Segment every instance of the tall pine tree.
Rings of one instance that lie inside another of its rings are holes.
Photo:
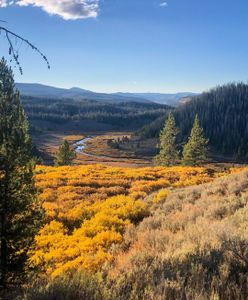
[[[207,160],[208,140],[205,138],[203,128],[200,127],[200,124],[199,119],[197,114],[194,121],[194,122],[189,139],[188,140],[187,144],[185,144],[183,151],[183,164],[188,165],[193,165],[191,166],[199,165],[206,161]]]
[[[42,210],[37,199],[33,178],[33,172],[34,166],[31,153],[31,141],[28,132],[28,124],[24,112],[20,103],[19,94],[15,89],[12,71],[7,65],[3,58],[0,62],[0,235],[1,248],[0,253],[0,287],[5,288],[17,278],[22,273],[28,250],[39,227],[42,216]]]
[[[61,144],[57,153],[56,154],[55,161],[55,165],[57,166],[70,165],[72,164],[74,159],[76,158],[76,154],[75,150],[70,148],[69,142],[65,139]]]
[[[159,154],[155,157],[155,161],[159,164],[167,166],[174,165],[179,162],[179,157],[176,143],[177,135],[179,131],[176,125],[174,117],[172,113],[169,113],[168,119],[166,120],[165,125],[160,134],[160,150]]]

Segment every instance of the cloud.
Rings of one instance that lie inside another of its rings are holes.
[[[159,7],[160,5],[160,7],[164,7],[168,6],[168,3],[164,1],[165,2],[160,3]]]
[[[6,0],[0,0],[0,7],[6,7],[8,5],[8,1]]]
[[[61,17],[66,20],[72,20],[88,18],[93,18],[97,17],[99,10],[99,0],[13,0],[0,0],[0,7],[5,7],[9,5],[13,5],[13,4],[21,6],[32,6],[39,7],[49,14],[52,15],[57,15]]]

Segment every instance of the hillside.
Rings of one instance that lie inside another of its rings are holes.
[[[179,106],[179,107],[174,110],[174,114],[181,133],[179,140],[180,143],[184,143],[190,131],[196,114],[198,114],[202,126],[203,126],[206,136],[209,140],[210,151],[215,154],[235,159],[247,161],[248,137],[248,129],[247,125],[248,111],[248,85],[241,83],[236,84],[230,84],[218,87],[200,95],[193,97],[191,101]],[[147,137],[158,136],[161,129],[164,124],[165,117],[162,117],[146,126],[138,132],[138,135],[147,138]]]
[[[29,262],[40,269],[47,276],[48,284],[44,280],[33,283],[32,288],[27,291],[25,299],[81,299],[118,300],[145,299],[149,300],[160,299],[247,299],[247,278],[248,256],[247,219],[248,171],[215,179],[220,176],[228,175],[230,171],[223,173],[204,168],[185,168],[180,167],[168,168],[125,169],[100,166],[82,166],[78,167],[38,167],[36,179],[46,211],[47,223],[36,238]]]
[[[146,299],[247,299],[248,295],[247,283],[248,253],[248,171],[238,174],[218,179],[211,183],[187,188],[169,193],[158,192],[157,198],[161,204],[154,209],[152,216],[144,219],[137,228],[131,227],[126,234],[122,252],[118,256],[114,270],[110,270],[110,277],[114,283],[114,290],[117,295],[116,299],[132,299],[134,293],[139,300],[146,294]]]
[[[115,129],[130,130],[137,129],[165,114],[169,107],[165,105],[156,104],[151,102],[145,103],[129,102],[115,103],[85,100],[72,99],[32,97],[22,96],[22,102],[25,111],[32,125],[38,127],[44,128],[45,127],[56,128],[56,130],[63,132],[65,129],[67,123],[69,128],[73,128],[75,130],[81,130],[81,134],[85,129],[85,127],[89,127],[89,130],[94,131],[108,129]],[[91,126],[80,125],[80,122],[86,124],[93,121],[97,124]]]
[[[132,223],[137,224],[146,216],[150,214],[151,203],[144,201],[148,196],[164,187],[177,189],[178,188],[212,181],[220,173],[206,168],[182,167],[165,168],[161,167],[152,167],[135,169],[96,165],[86,165],[88,166],[51,167],[39,166],[36,170],[36,185],[40,192],[40,196],[46,216],[46,224],[37,237],[30,261],[34,265],[39,266],[48,275],[57,276],[74,268],[95,272],[100,269],[106,261],[113,261],[114,257],[111,253],[111,246],[122,242],[125,229]],[[57,243],[50,244],[49,240],[54,240],[56,235]],[[66,251],[66,256],[61,252],[62,248]],[[77,251],[78,246],[82,251]],[[56,258],[52,253],[57,253]],[[43,243],[44,237],[47,242]],[[95,259],[91,260],[93,255]]]

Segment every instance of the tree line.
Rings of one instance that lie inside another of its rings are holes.
[[[22,99],[22,103],[25,111],[30,121],[37,120],[42,120],[57,123],[63,123],[69,121],[92,120],[124,128],[133,128],[137,129],[151,122],[164,115],[169,108],[168,106],[154,103],[141,103],[129,102],[119,103],[95,101],[91,100],[56,99],[38,98],[23,96]]]
[[[193,97],[190,102],[184,104],[173,110],[174,116],[180,130],[178,138],[181,143],[185,143],[190,132],[196,113],[198,115],[201,125],[203,128],[207,139],[209,139],[209,147],[212,153],[237,160],[244,161],[248,161],[248,125],[247,121],[248,117],[248,84],[242,83],[233,83],[221,86],[220,86],[213,89],[198,96]],[[158,137],[161,129],[163,128],[164,122],[168,115],[166,114],[147,125],[146,125],[136,133],[143,138]]]

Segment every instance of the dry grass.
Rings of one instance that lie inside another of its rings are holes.
[[[167,188],[158,192],[151,190],[145,200],[150,202],[154,198],[151,215],[137,225],[130,224],[124,235],[124,239],[121,245],[112,247],[111,252],[116,259],[104,267],[104,271],[95,275],[68,274],[45,282],[40,282],[30,287],[23,299],[84,299],[86,292],[87,299],[118,300],[176,300],[180,299],[199,300],[244,300],[248,299],[248,192],[248,170],[241,173],[216,179],[212,182],[196,186],[184,187],[177,186],[172,176],[170,180],[178,188],[174,190]],[[141,169],[137,169],[129,176],[137,176]],[[146,173],[146,180],[151,180],[151,174]],[[182,182],[187,183],[186,178],[181,177]],[[142,188],[140,184],[133,185]],[[237,169],[230,171],[236,173]],[[119,170],[119,176],[123,176]],[[161,173],[161,168],[157,175]]]
[[[118,299],[234,299],[248,299],[248,230],[248,171],[238,174],[218,179],[211,183],[172,192],[164,197],[164,203],[156,207],[152,216],[145,219],[137,228],[132,227],[126,232],[125,241],[121,252],[117,256],[115,267],[109,273],[114,289],[118,291]],[[133,298],[134,293],[137,298]]]

